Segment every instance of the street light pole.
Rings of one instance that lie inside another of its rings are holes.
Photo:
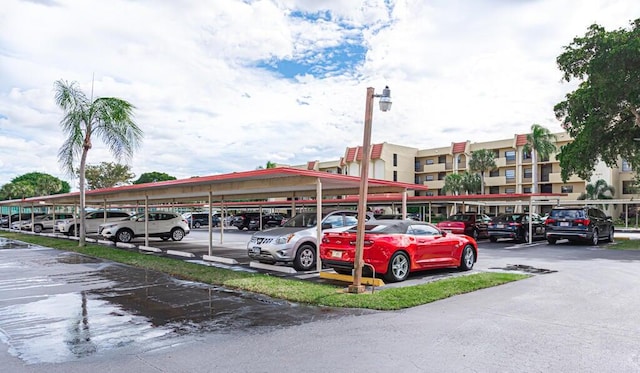
[[[385,112],[391,109],[390,89],[386,86],[382,95],[376,95],[372,87],[367,88],[364,125],[364,134],[362,150],[362,158],[360,172],[359,200],[357,209],[358,213],[356,251],[354,261],[354,272],[353,276],[354,280],[353,284],[348,287],[349,293],[362,293],[366,290],[362,284],[362,272],[364,263],[363,258],[364,234],[365,229],[368,186],[368,182],[369,162],[371,154],[371,137],[372,127],[373,105],[374,97],[380,97],[380,109]]]

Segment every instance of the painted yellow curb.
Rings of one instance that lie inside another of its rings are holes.
[[[352,283],[353,281],[353,276],[349,275],[344,275],[331,272],[320,272],[319,275],[320,278],[340,281]],[[362,277],[361,282],[364,285],[376,286],[377,287],[384,286],[385,284],[381,279],[375,278],[366,277]]]

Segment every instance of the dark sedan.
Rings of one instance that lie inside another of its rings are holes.
[[[492,219],[488,226],[489,241],[494,242],[501,238],[513,239],[519,242],[529,242],[529,213],[512,213],[510,214],[502,214]],[[532,217],[531,231],[533,240],[545,238],[545,227],[544,222],[540,216],[534,213]]]

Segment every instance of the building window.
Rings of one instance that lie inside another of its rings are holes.
[[[509,188],[505,188],[505,193],[508,194],[515,194],[515,188],[511,187],[507,187]]]
[[[430,190],[428,191],[427,191],[425,195],[428,196],[434,196],[434,192]]]
[[[507,169],[506,171],[505,169],[505,176],[507,180],[513,181],[515,178],[515,170],[511,169]]]
[[[415,176],[414,179],[414,183],[417,184],[421,184],[421,180],[420,176]]]
[[[498,158],[500,157],[500,153],[498,149],[494,149],[492,150],[494,154],[494,158]]]
[[[427,159],[425,163],[427,165],[432,165],[434,164],[434,160],[432,159]]]
[[[397,179],[397,171],[393,171],[393,181],[395,182],[399,181]]]
[[[531,153],[532,152],[523,150],[522,154],[523,160],[526,160],[531,159],[532,155],[531,157]]]
[[[622,193],[625,194],[636,194],[637,190],[634,181],[623,181],[623,186],[622,184],[623,189]]]
[[[495,170],[490,170],[489,175],[489,177],[496,177],[500,176],[500,174],[499,169],[493,169]]]
[[[398,166],[398,158],[396,153],[394,153],[393,156],[393,166],[396,167]]]
[[[625,159],[623,159],[622,162],[622,171],[626,172],[628,171],[632,171],[632,167],[630,162]]]
[[[499,186],[491,186],[489,190],[489,193],[492,194],[498,194],[500,193]]]
[[[541,184],[540,187],[540,193],[552,193],[553,191],[552,184]]]
[[[573,186],[571,185],[565,185],[561,186],[561,193],[573,193]]]
[[[426,181],[432,181],[434,180],[434,176],[432,175],[427,175],[426,177]]]
[[[446,163],[446,156],[444,155],[438,157],[438,162],[439,164],[443,164]]]
[[[505,157],[508,162],[513,161],[511,162],[515,162],[516,158],[516,154],[515,150],[507,150],[509,151],[505,151]]]
[[[414,162],[414,169],[416,172],[420,172],[421,171],[420,169],[421,163],[420,165],[420,160],[417,160],[417,158]]]
[[[532,169],[530,168],[526,168],[525,170],[524,168],[524,173],[523,177],[526,178],[530,178],[528,179],[532,178]]]
[[[532,187],[524,187],[523,189],[523,193],[526,194],[531,194],[532,190]]]
[[[446,176],[446,172],[442,172],[438,173],[438,180],[444,180]]]

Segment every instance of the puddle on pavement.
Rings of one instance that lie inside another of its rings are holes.
[[[0,249],[16,249],[29,248],[31,245],[27,243],[14,241],[13,240],[9,240],[3,237],[0,237]]]
[[[527,265],[515,264],[517,265],[508,265],[504,267],[500,268],[498,267],[493,267],[489,269],[497,269],[509,271],[518,271],[536,274],[546,274],[558,272],[555,270],[543,269],[537,268]]]
[[[39,248],[41,250],[15,250],[2,252],[3,265],[0,274],[0,340],[6,344],[10,353],[28,363],[56,363],[87,357],[104,351],[126,347],[147,348],[169,346],[178,338],[201,333],[250,333],[297,325],[317,320],[369,312],[365,311],[316,307],[295,304],[249,293],[238,292],[197,283],[177,280],[161,273],[105,262],[73,253],[67,253]]]

